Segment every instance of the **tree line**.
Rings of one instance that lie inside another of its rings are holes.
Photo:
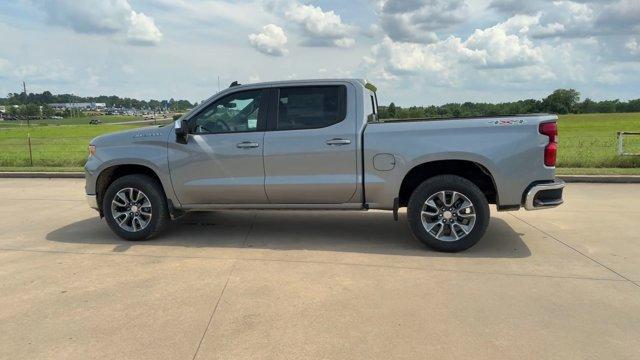
[[[640,112],[640,99],[626,101],[614,100],[595,101],[588,98],[580,102],[580,93],[573,89],[558,89],[542,100],[531,99],[494,104],[469,102],[461,103],[450,103],[441,105],[401,107],[394,104],[379,107],[379,115],[380,119],[393,118],[424,118],[482,116],[493,116],[514,114],[547,113],[565,114],[570,113],[597,113]],[[0,105],[8,106],[7,113],[16,112],[23,116],[34,116],[38,114],[47,117],[53,115],[55,111],[47,104],[56,103],[74,103],[89,102],[106,103],[107,107],[156,110],[184,111],[197,105],[191,103],[187,100],[140,100],[129,98],[121,98],[114,95],[110,96],[82,97],[71,94],[61,94],[55,95],[48,91],[40,93],[9,93],[6,98],[0,98]],[[9,105],[21,105],[17,110]]]
[[[573,89],[558,89],[542,100],[531,99],[494,104],[488,103],[475,103],[471,102],[459,103],[450,103],[438,106],[413,106],[404,108],[391,103],[387,106],[379,106],[379,118],[384,119],[390,119],[425,118],[491,116],[538,113],[553,113],[557,114],[580,113],[606,113],[629,112],[640,112],[640,99],[626,101],[614,100],[595,101],[588,98],[580,102],[580,93]]]
[[[42,106],[53,103],[89,103],[93,102],[100,103],[104,103],[109,107],[133,109],[138,109],[161,110],[165,109],[175,111],[182,111],[194,107],[197,103],[193,104],[186,100],[175,100],[172,98],[168,100],[141,100],[129,98],[121,98],[115,95],[109,96],[82,97],[71,94],[60,94],[54,95],[49,91],[45,91],[41,93],[9,93],[6,98],[0,98],[0,105],[7,105]]]

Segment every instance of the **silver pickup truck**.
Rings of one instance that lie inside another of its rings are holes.
[[[378,118],[376,88],[364,80],[351,79],[275,82],[233,86],[215,95],[176,121],[174,125],[138,129],[97,137],[91,141],[86,169],[86,194],[90,206],[97,210],[116,234],[127,240],[142,240],[154,236],[171,220],[186,212],[225,209],[273,209],[390,210],[397,221],[398,208],[406,207],[408,222],[417,239],[439,251],[461,251],[473,246],[484,234],[489,221],[489,204],[495,204],[498,211],[518,210],[522,206],[528,210],[551,208],[562,203],[563,182],[554,178],[557,147],[557,116],[537,115],[442,119],[385,120]]]

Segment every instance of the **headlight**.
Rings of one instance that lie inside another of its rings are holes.
[[[96,151],[96,147],[97,146],[89,144],[91,145],[88,145],[88,156],[90,157],[95,156]]]

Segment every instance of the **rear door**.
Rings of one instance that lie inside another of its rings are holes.
[[[348,105],[347,98],[349,90],[348,85],[333,85],[329,86],[290,86],[277,88],[272,91],[272,102],[276,103],[275,110],[270,118],[264,141],[265,190],[270,203],[277,204],[339,204],[349,202],[355,194],[357,185],[356,118],[356,107]]]

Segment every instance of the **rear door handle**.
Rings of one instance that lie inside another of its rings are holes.
[[[332,146],[338,146],[347,145],[351,143],[351,140],[347,139],[338,138],[334,138],[326,141],[326,144]]]
[[[251,142],[247,141],[246,142],[242,142],[237,144],[237,148],[244,149],[258,148],[259,146],[259,144],[255,142]]]

